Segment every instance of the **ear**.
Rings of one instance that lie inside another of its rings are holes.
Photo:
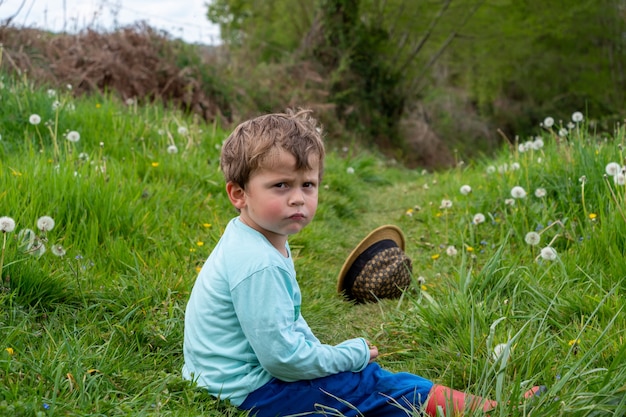
[[[234,207],[240,210],[246,206],[246,199],[245,190],[239,185],[233,182],[228,182],[226,185],[226,189],[229,199]]]

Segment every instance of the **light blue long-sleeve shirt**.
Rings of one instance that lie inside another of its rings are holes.
[[[364,338],[351,339],[334,346],[323,344],[316,338],[300,313],[301,295],[290,250],[287,244],[288,257],[284,257],[264,236],[235,218],[227,226],[223,235],[201,270],[192,290],[185,314],[183,378],[195,381],[216,397],[229,400],[235,405],[241,405],[248,394],[275,378],[285,381],[309,380],[345,371],[359,372],[369,363],[369,349]]]

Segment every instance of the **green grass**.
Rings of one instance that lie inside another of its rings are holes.
[[[550,391],[532,406],[532,415],[595,416],[623,415],[626,411],[626,365],[624,295],[626,284],[626,243],[625,188],[604,175],[606,163],[623,161],[624,129],[599,135],[583,122],[570,132],[568,140],[558,140],[554,132],[539,129],[546,146],[537,150],[502,149],[495,158],[465,162],[445,172],[428,173],[404,169],[367,152],[330,147],[317,218],[306,230],[290,239],[304,299],[303,313],[320,339],[332,344],[354,336],[366,336],[381,349],[380,363],[389,370],[414,372],[452,387],[503,401],[495,416],[530,416],[529,405],[519,404],[520,393],[533,384],[546,384]],[[15,219],[16,230],[5,234],[0,301],[0,415],[23,416],[120,416],[125,415],[244,416],[234,408],[218,402],[181,379],[184,308],[197,272],[229,220],[236,214],[226,197],[218,167],[219,147],[229,132],[157,106],[139,107],[106,96],[74,99],[68,93],[37,90],[26,80],[4,78],[0,92],[0,215]],[[398,224],[406,234],[416,285],[400,299],[365,305],[351,305],[336,294],[336,276],[348,252],[374,227],[387,223]],[[35,230],[38,217],[51,216],[57,225],[45,235],[47,252],[38,257],[23,252],[17,233],[24,228]],[[558,255],[553,261],[542,259],[539,251],[550,244]],[[539,246],[528,246],[524,237],[532,230],[541,234]],[[509,204],[513,186],[522,186],[528,195]],[[63,135],[70,130],[80,132],[80,141],[71,144]],[[56,243],[66,250],[64,257],[54,256],[49,248]],[[472,221],[476,213],[484,214],[486,221],[476,225]],[[40,125],[29,124],[31,114],[41,115]],[[458,190],[467,183],[473,190],[465,196]],[[545,188],[545,197],[534,196],[537,188]],[[441,208],[443,199],[452,201],[451,208]],[[178,153],[167,152],[170,145],[176,145]],[[502,353],[494,359],[497,344]]]

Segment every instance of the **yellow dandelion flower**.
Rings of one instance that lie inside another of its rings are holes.
[[[190,248],[190,252],[192,253],[197,251],[196,250],[195,248]]]
[[[580,340],[578,339],[573,339],[568,342],[569,347],[570,346],[578,345],[580,344]]]
[[[425,285],[421,285],[421,287],[420,287],[422,291],[427,291],[427,286]]]
[[[159,162],[153,162],[152,161],[151,166],[156,168],[157,167],[159,166]]]
[[[432,260],[437,260],[440,256],[440,254],[433,254],[431,257]]]
[[[439,211],[438,214],[437,212],[435,216],[437,217],[441,217],[442,215],[441,211],[440,213]]]
[[[13,348],[9,347],[8,346],[5,350],[9,355],[13,356],[14,354],[15,353]]]
[[[587,216],[589,216],[589,219],[594,220],[597,218],[597,214],[595,213],[591,213]]]
[[[199,241],[195,244],[200,247],[204,245],[204,242],[203,241]]]
[[[100,103],[96,103],[96,108],[99,108],[97,109],[101,108],[101,104]]]
[[[201,270],[201,267],[200,266],[196,266],[195,269],[195,270],[198,274]]]
[[[466,250],[469,252],[473,252],[474,250],[475,249],[471,246],[466,246]]]
[[[411,208],[410,207],[407,211],[406,209],[405,215],[409,216],[409,217],[413,215],[413,211],[415,211]]]
[[[210,228],[212,225],[213,224],[207,223],[203,223],[203,227],[208,228]]]

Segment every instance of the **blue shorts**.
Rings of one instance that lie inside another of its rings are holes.
[[[259,417],[275,417],[301,413],[332,415],[342,415],[348,417],[364,416],[371,417],[407,417],[420,408],[427,397],[433,385],[433,381],[408,373],[394,373],[384,370],[377,363],[371,363],[361,372],[345,372],[316,379],[291,382],[286,382],[275,379],[249,394],[239,408],[252,411],[249,415]]]

